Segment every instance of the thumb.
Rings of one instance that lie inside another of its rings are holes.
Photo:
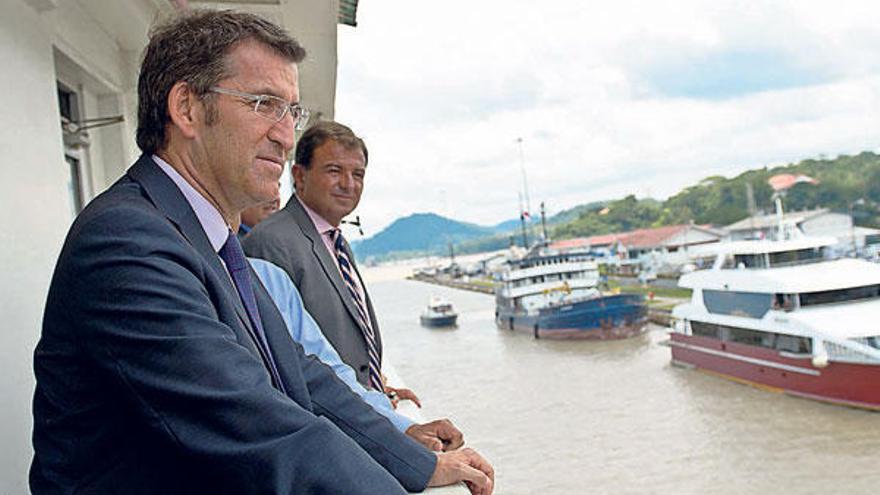
[[[428,445],[427,447],[431,450],[437,452],[439,452],[443,450],[443,445],[442,441],[441,441],[435,437],[431,437],[428,441]]]

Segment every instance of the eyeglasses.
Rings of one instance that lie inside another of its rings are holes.
[[[289,111],[293,118],[295,130],[300,131],[304,129],[308,121],[311,112],[306,108],[297,103],[292,104],[282,98],[270,95],[257,95],[219,87],[213,87],[208,90],[215,93],[239,97],[254,103],[253,111],[263,117],[276,123],[282,121]]]

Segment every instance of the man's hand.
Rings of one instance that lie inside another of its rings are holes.
[[[411,389],[405,388],[397,388],[385,385],[385,390],[386,394],[391,401],[394,408],[396,409],[399,401],[404,400],[411,400],[413,403],[420,408],[422,407],[419,399],[415,393]]]
[[[448,451],[457,449],[462,446],[464,442],[462,433],[447,419],[441,419],[422,424],[415,424],[409,427],[405,433],[412,438],[430,450],[435,451]]]
[[[438,461],[434,472],[427,486],[446,486],[462,480],[473,495],[491,495],[494,487],[494,470],[490,464],[471,448],[456,451],[437,453]]]

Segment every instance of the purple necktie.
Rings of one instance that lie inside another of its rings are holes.
[[[333,240],[338,264],[347,289],[352,297],[356,307],[362,332],[366,341],[369,359],[369,370],[370,386],[379,391],[384,391],[380,371],[381,362],[377,348],[376,337],[364,302],[360,296],[353,278],[354,276],[350,260],[344,246],[344,239],[339,229],[334,229],[330,235]]]
[[[237,236],[230,231],[226,241],[218,253],[224,262],[236,288],[253,328],[253,336],[257,347],[267,369],[270,373],[273,382],[278,389],[284,392],[284,388],[278,371],[268,345],[263,328],[253,290],[249,269],[249,264],[244,254]]]

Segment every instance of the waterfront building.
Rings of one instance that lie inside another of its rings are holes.
[[[0,205],[8,220],[2,234],[0,307],[4,322],[0,343],[2,368],[0,384],[6,406],[1,410],[0,494],[27,493],[27,474],[32,452],[30,437],[32,429],[31,404],[33,389],[32,353],[39,335],[43,308],[52,270],[68,227],[82,207],[121,176],[140,153],[134,142],[137,102],[136,86],[139,61],[152,22],[181,8],[206,6],[245,9],[262,15],[288,28],[308,50],[308,57],[301,66],[300,81],[303,102],[317,118],[333,119],[335,102],[337,23],[355,24],[357,0],[310,0],[229,2],[219,1],[208,3],[183,0],[5,0],[0,7],[0,105],[2,109],[0,141],[4,164],[0,169]]]
[[[557,241],[551,244],[549,248],[561,251],[589,251],[598,256],[600,262],[614,267],[619,274],[636,274],[645,267],[656,272],[666,272],[675,273],[678,269],[689,261],[688,252],[689,247],[718,242],[724,237],[724,233],[707,225],[682,224],[678,225],[638,229],[631,231]]]
[[[860,251],[877,238],[880,230],[856,226],[851,215],[846,213],[834,212],[826,208],[801,211],[785,211],[784,218],[786,224],[796,226],[805,236],[816,237],[828,236],[837,239],[837,244],[831,247],[831,251],[842,252]],[[729,240],[766,239],[776,238],[779,221],[776,213],[755,215],[724,227],[728,234]]]

